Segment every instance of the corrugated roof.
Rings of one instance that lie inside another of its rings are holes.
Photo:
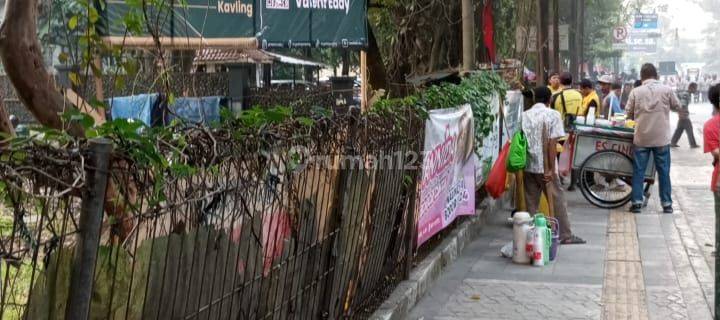
[[[194,64],[219,63],[249,63],[254,64],[258,63],[265,64],[271,64],[277,62],[294,65],[312,66],[324,68],[328,65],[303,58],[294,57],[267,51],[255,49],[236,50],[218,49],[204,49],[197,54],[194,60]]]
[[[196,56],[194,60],[194,64],[217,63],[238,63],[261,64],[271,64],[277,60],[274,56],[270,55],[263,51],[254,49],[240,50],[207,49],[206,49],[202,49]]]

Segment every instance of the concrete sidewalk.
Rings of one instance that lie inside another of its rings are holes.
[[[567,194],[570,217],[574,233],[588,240],[587,245],[561,246],[557,260],[549,266],[539,268],[514,264],[499,255],[500,248],[512,239],[512,227],[507,221],[509,210],[501,210],[487,217],[487,223],[478,239],[471,243],[453,265],[449,267],[411,312],[408,319],[661,319],[712,319],[711,309],[713,300],[712,245],[714,241],[714,217],[712,196],[708,190],[710,171],[707,158],[698,150],[690,150],[685,139],[681,148],[673,152],[673,187],[676,215],[664,215],[659,205],[656,188],[648,209],[641,215],[630,214],[624,209],[613,211],[601,210],[592,206],[577,192]],[[692,115],[698,132],[707,116],[703,110]],[[692,106],[697,109],[709,106]]]

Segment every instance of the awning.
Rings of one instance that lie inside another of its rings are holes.
[[[262,51],[267,54],[276,58],[282,63],[294,65],[312,66],[320,68],[325,68],[330,67],[323,63],[317,62],[302,58],[293,57],[272,52]]]

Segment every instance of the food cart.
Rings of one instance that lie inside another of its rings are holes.
[[[572,154],[572,168],[578,174],[579,182],[579,187],[583,195],[589,202],[598,207],[608,209],[615,209],[623,206],[631,200],[632,192],[633,160],[633,143],[634,129],[625,127],[603,126],[592,126],[581,124],[576,124],[576,128]],[[654,182],[656,172],[654,162],[651,157],[645,176],[645,202],[648,198],[650,188]]]

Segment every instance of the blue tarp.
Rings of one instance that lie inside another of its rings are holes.
[[[208,125],[212,123],[220,121],[220,109],[221,97],[214,96],[212,97],[190,98],[177,98],[174,104],[169,107],[170,112],[167,115],[166,119],[168,123],[177,117],[191,123]]]
[[[122,97],[116,97],[108,101],[111,108],[111,115],[112,119],[132,119],[141,121],[148,126],[152,126],[154,109],[158,108],[157,104],[159,95],[157,94],[143,94],[139,95]]]

